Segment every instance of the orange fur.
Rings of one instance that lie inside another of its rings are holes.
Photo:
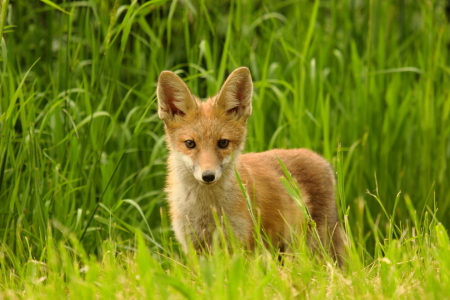
[[[287,150],[277,149],[259,153],[240,154],[244,147],[246,132],[246,121],[252,110],[251,102],[253,86],[249,70],[245,68],[239,68],[231,73],[218,94],[204,102],[193,96],[184,82],[176,75],[169,71],[163,71],[160,76],[157,90],[159,110],[159,117],[164,121],[169,151],[167,187],[172,223],[177,238],[186,252],[189,239],[197,250],[211,245],[215,224],[213,211],[220,215],[225,214],[236,237],[249,247],[253,247],[253,224],[243,195],[238,185],[234,170],[235,165],[260,218],[262,226],[270,239],[271,244],[287,250],[291,237],[291,229],[301,225],[304,220],[301,210],[288,194],[280,180],[284,174],[277,158],[281,159],[300,187],[304,201],[315,223],[321,242],[338,263],[342,266],[343,244],[337,214],[334,192],[334,177],[332,169],[328,162],[316,153],[306,149],[297,149]],[[316,242],[310,237],[307,241],[312,248],[317,248]]]

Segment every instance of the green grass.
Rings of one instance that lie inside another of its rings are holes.
[[[51,299],[135,298],[256,299],[322,298],[442,299],[450,295],[450,244],[448,234],[450,135],[450,33],[444,0],[335,1],[164,1],[16,1],[0,0],[0,224],[0,298]],[[195,94],[205,97],[215,94],[230,71],[239,66],[249,66],[255,85],[253,113],[249,121],[246,151],[301,147],[313,149],[331,161],[337,173],[340,216],[349,238],[348,269],[342,272],[323,260],[315,260],[300,241],[292,258],[281,264],[269,250],[258,249],[254,255],[235,248],[232,254],[220,249],[211,255],[182,254],[170,228],[166,207],[164,188],[166,150],[162,123],[156,115],[155,88],[159,72],[168,69],[178,72]]]

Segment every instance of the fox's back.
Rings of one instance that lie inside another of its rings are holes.
[[[238,169],[242,180],[246,185],[248,194],[256,204],[264,227],[274,241],[278,238],[273,233],[282,233],[278,239],[282,244],[282,240],[289,241],[290,235],[290,227],[302,224],[304,219],[301,208],[292,199],[281,182],[281,178],[285,175],[278,158],[281,160],[298,184],[304,201],[314,221],[318,224],[317,228],[325,245],[330,244],[332,238],[334,242],[337,254],[342,255],[342,243],[339,230],[337,227],[338,219],[335,201],[334,188],[335,181],[333,171],[329,163],[321,156],[307,149],[294,149],[288,150],[278,149],[258,153],[248,153],[241,156]]]
[[[333,171],[329,163],[321,156],[307,149],[276,149],[258,153],[248,153],[241,156],[238,170],[242,174],[241,176],[244,181],[248,181],[250,185],[254,185],[261,189],[261,198],[277,198],[281,194],[287,194],[281,182],[280,178],[285,175],[278,159],[279,158],[299,185],[303,198],[305,202],[312,202],[311,196],[314,195],[314,202],[311,208],[311,213],[313,217],[319,217],[322,215],[329,215],[329,210],[335,211],[336,207],[334,199],[334,183],[335,183]],[[261,199],[256,201],[265,201]]]

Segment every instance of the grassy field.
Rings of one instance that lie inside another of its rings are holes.
[[[354,299],[444,299],[450,296],[450,246],[447,214],[450,204],[450,37],[448,0],[396,0],[188,1],[128,1],[124,0],[50,1],[0,1],[1,54],[0,59],[0,299],[293,299],[349,298]],[[326,259],[315,260],[300,239],[293,254],[280,263],[273,251],[260,248],[249,254],[235,246],[231,254],[226,248],[204,256],[182,254],[171,230],[166,207],[164,188],[166,150],[162,122],[157,118],[155,90],[158,73],[169,68],[181,75],[195,94],[205,97],[215,94],[228,74],[238,66],[250,67],[255,86],[253,113],[249,121],[246,151],[301,147],[310,148],[330,160],[336,171],[340,219],[349,238],[347,270],[338,270]]]

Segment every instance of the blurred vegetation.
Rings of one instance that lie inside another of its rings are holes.
[[[158,74],[167,68],[183,76],[195,94],[205,97],[215,94],[228,74],[236,67],[248,66],[252,73],[255,89],[253,114],[249,123],[247,151],[262,151],[274,148],[306,147],[321,153],[332,162],[337,172],[341,217],[348,219],[348,227],[368,258],[373,257],[379,235],[401,236],[401,224],[418,224],[428,213],[448,227],[450,223],[445,217],[449,205],[450,109],[449,28],[444,1],[415,1],[403,0],[381,1],[205,1],[105,1],[2,1],[2,40],[0,70],[0,215],[1,247],[13,253],[29,253],[34,257],[43,256],[49,230],[55,240],[67,239],[69,233],[80,239],[88,253],[102,254],[102,242],[110,237],[121,247],[131,247],[136,229],[142,230],[151,248],[159,249],[169,242],[162,237],[172,234],[166,220],[161,226],[161,216],[166,216],[164,188],[166,150],[162,125],[156,114],[155,90]]]

